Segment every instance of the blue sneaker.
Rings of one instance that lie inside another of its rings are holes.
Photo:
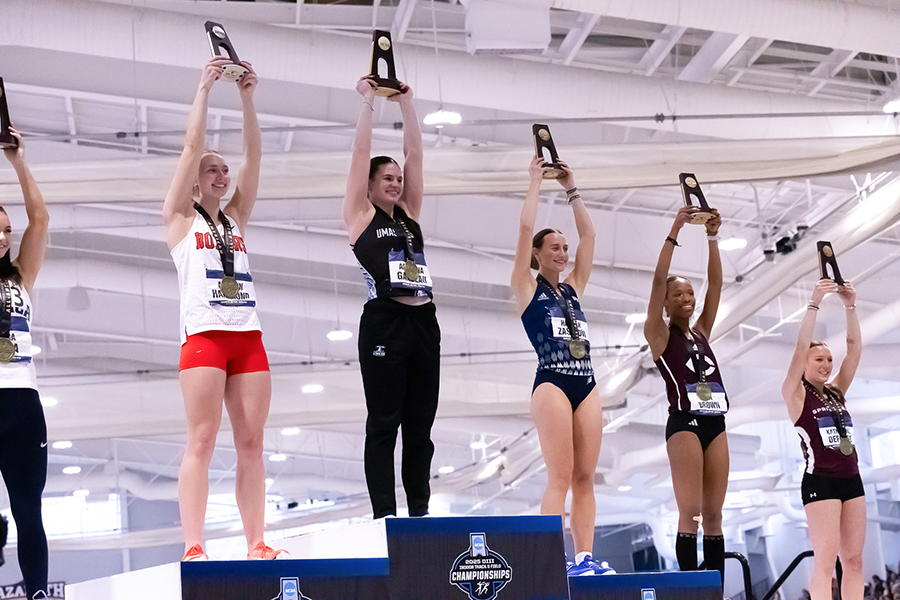
[[[616,574],[616,571],[610,567],[607,561],[598,562],[592,558],[587,558],[582,564],[589,564],[593,568],[594,574],[599,575],[607,575]]]
[[[577,565],[573,562],[567,560],[567,576],[570,577],[595,575],[593,567],[589,564],[591,560],[587,559]]]

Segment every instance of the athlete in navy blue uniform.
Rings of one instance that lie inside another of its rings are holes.
[[[0,280],[10,301],[10,322],[4,324],[6,342],[15,343],[15,351],[10,360],[0,363],[0,472],[7,488],[11,511],[17,527],[17,551],[27,599],[47,599],[48,561],[48,546],[42,519],[42,495],[47,475],[47,428],[38,392],[32,354],[30,326],[33,312],[30,301],[34,284],[45,257],[49,217],[43,198],[24,159],[24,146],[18,133],[13,130],[13,135],[20,140],[19,148],[7,148],[2,151],[14,168],[22,190],[28,223],[23,232],[17,257],[12,259],[12,228],[8,214],[0,207]]]
[[[809,588],[812,600],[830,600],[833,594],[831,586],[836,557],[840,557],[842,568],[841,597],[847,600],[862,600],[864,593],[862,558],[866,529],[866,504],[853,441],[853,426],[844,398],[856,372],[861,357],[861,330],[855,307],[856,291],[848,281],[840,286],[830,279],[822,279],[815,286],[799,328],[797,344],[782,388],[782,392],[790,417],[798,432],[806,461],[802,485],[803,502],[808,521],[808,534],[814,550],[814,565]],[[845,308],[847,323],[847,353],[836,376],[829,382],[833,369],[833,354],[824,343],[811,341],[820,302],[829,293],[838,294]]]
[[[434,448],[430,435],[438,404],[440,357],[440,332],[431,293],[431,281],[424,255],[424,240],[418,221],[423,199],[423,144],[410,87],[402,83],[398,101],[403,122],[404,167],[386,156],[370,158],[376,83],[368,76],[359,80],[356,89],[362,96],[343,211],[350,242],[369,289],[360,324],[358,346],[367,410],[364,467],[374,519],[396,514],[394,454],[398,429],[403,433],[401,474],[410,517],[427,515],[430,497],[430,469]]]
[[[511,285],[524,326],[538,356],[539,363],[532,394],[531,409],[547,470],[548,483],[542,499],[541,514],[565,515],[565,503],[568,490],[572,489],[570,526],[577,555],[569,570],[570,575],[593,574],[608,571],[592,559],[595,513],[594,479],[601,444],[602,428],[602,409],[591,366],[588,328],[577,297],[583,293],[592,269],[595,233],[589,214],[575,186],[573,174],[563,162],[565,176],[558,180],[565,190],[573,210],[579,239],[572,272],[560,283],[560,277],[569,265],[569,248],[565,237],[556,230],[546,229],[533,236],[538,206],[544,159],[537,156],[529,165],[530,183],[523,207]],[[533,276],[530,269],[538,269],[537,277]]]
[[[679,518],[676,554],[680,570],[697,570],[697,526],[702,523],[705,564],[709,570],[716,569],[724,575],[724,539],[722,529],[722,511],[728,483],[729,459],[724,417],[728,404],[717,363],[708,342],[718,309],[723,280],[717,241],[721,218],[715,210],[705,225],[708,242],[708,287],[702,313],[691,327],[696,301],[691,282],[681,277],[669,277],[669,269],[679,232],[699,208],[691,206],[680,209],[662,248],[654,275],[644,332],[654,358],[667,384],[667,393],[670,407],[666,433],[668,454]],[[664,312],[670,319],[665,323]]]

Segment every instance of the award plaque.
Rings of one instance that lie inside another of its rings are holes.
[[[545,149],[550,153],[550,162],[543,162],[543,179],[558,179],[565,176],[565,172],[560,165],[557,151],[547,124],[534,123],[533,126],[533,133],[535,148],[535,155],[545,159],[544,152]]]
[[[685,206],[693,206],[692,197],[696,197],[700,210],[693,215],[692,224],[705,224],[712,216],[709,204],[708,204],[696,178],[693,173],[680,173],[679,178],[684,200]]]
[[[2,78],[0,78],[0,148],[18,148],[18,140],[10,131],[11,123],[8,108],[5,89]]]
[[[833,279],[839,285],[843,285],[844,281],[841,276],[834,250],[829,241],[819,241],[817,244],[821,279]],[[829,276],[827,268],[830,264],[833,276]]]
[[[225,65],[222,77],[226,80],[236,82],[249,70],[239,64],[240,60],[229,38],[222,25],[211,21],[206,21],[205,27],[213,56],[227,56],[232,61],[233,65]]]
[[[400,82],[397,78],[396,73],[391,36],[389,31],[375,30],[373,34],[372,44],[370,76],[377,85],[376,94],[390,99],[401,93]],[[387,68],[387,77],[380,77],[379,72],[379,63],[383,59]]]

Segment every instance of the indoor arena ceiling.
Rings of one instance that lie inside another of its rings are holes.
[[[26,137],[27,158],[51,207],[50,250],[35,292],[37,364],[42,395],[59,401],[46,409],[52,440],[71,440],[72,448],[52,450],[48,494],[128,488],[138,498],[172,499],[185,426],[178,382],[178,302],[175,270],[166,248],[160,212],[201,68],[209,53],[202,23],[217,20],[261,77],[255,99],[264,132],[261,196],[246,234],[275,385],[265,451],[288,459],[268,463],[272,493],[291,501],[336,500],[335,506],[281,514],[285,526],[365,514],[362,456],[365,411],[354,338],[365,292],[341,219],[340,205],[359,100],[354,82],[368,71],[372,28],[391,30],[399,76],[413,86],[419,118],[440,108],[461,113],[461,124],[425,128],[426,199],[422,217],[443,337],[443,374],[434,466],[457,469],[433,482],[440,506],[457,513],[536,512],[544,476],[528,411],[535,360],[510,300],[508,281],[531,146],[531,122],[548,122],[562,157],[571,164],[598,231],[593,275],[584,300],[592,335],[595,366],[605,385],[607,426],[597,479],[600,513],[624,523],[636,510],[668,520],[674,507],[663,443],[662,383],[641,352],[641,329],[624,318],[644,310],[656,257],[681,200],[677,173],[695,172],[709,200],[724,215],[723,238],[744,238],[747,246],[722,253],[726,279],[717,346],[731,396],[732,490],[754,491],[728,497],[730,509],[768,511],[783,489],[795,487],[799,451],[778,394],[800,311],[816,278],[815,240],[832,240],[845,277],[857,283],[866,347],[853,397],[861,399],[856,417],[874,435],[900,423],[891,411],[900,393],[896,326],[900,320],[898,120],[881,107],[900,93],[900,2],[819,0],[437,0],[284,2],[196,0],[4,0],[0,7],[0,65],[14,122]],[[240,157],[240,103],[233,85],[220,81],[212,94],[208,142],[237,167]],[[673,269],[703,287],[706,252],[701,228],[683,230]],[[375,151],[401,155],[398,108],[390,102],[376,104]],[[575,243],[574,225],[559,188],[550,182],[537,224],[559,226]],[[0,162],[0,200],[20,231],[26,219],[13,171]],[[224,430],[212,472],[220,493],[233,489],[234,453]],[[821,335],[839,343],[844,319],[835,302],[821,311]],[[866,470],[870,482],[895,475],[896,466]],[[330,341],[325,335],[336,328],[354,332],[350,341]],[[83,466],[80,475],[61,474],[71,463]],[[316,394],[300,391],[313,383],[325,388]],[[154,541],[178,539],[174,529]]]

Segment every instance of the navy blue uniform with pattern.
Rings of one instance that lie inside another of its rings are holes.
[[[589,335],[586,321],[574,288],[566,283],[559,283],[558,290],[563,302],[554,295],[549,283],[538,274],[536,291],[521,317],[525,330],[537,354],[539,363],[533,387],[533,392],[543,383],[549,383],[564,392],[574,412],[596,386],[591,363]],[[585,340],[586,354],[582,359],[573,358],[569,348],[570,336],[569,326],[564,312],[565,300],[572,304],[579,339]]]
[[[575,290],[569,284],[560,283],[558,288],[564,299],[568,299],[573,305],[576,321],[586,344],[586,355],[581,359],[574,359],[569,349],[569,332],[562,306],[553,295],[547,284],[539,278],[533,298],[522,314],[521,318],[527,334],[538,356],[538,371],[553,371],[567,375],[583,376],[594,375],[590,358],[590,345],[585,317],[582,310]]]

